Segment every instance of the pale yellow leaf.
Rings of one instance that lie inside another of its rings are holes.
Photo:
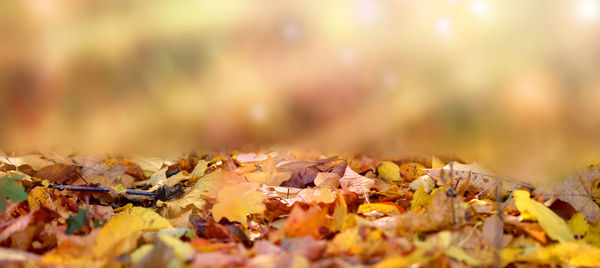
[[[556,215],[553,211],[536,201],[530,199],[530,193],[523,190],[516,190],[513,195],[517,209],[522,213],[527,213],[533,215],[538,221],[542,228],[550,238],[562,242],[574,241],[573,235],[570,231],[568,226],[563,219]]]
[[[143,232],[150,231],[156,231],[160,229],[172,227],[168,220],[162,217],[150,209],[141,207],[133,207],[129,209],[125,209],[110,220],[101,228],[96,239],[96,243],[93,249],[95,255],[99,257],[112,258],[131,251],[137,246],[137,241]]]

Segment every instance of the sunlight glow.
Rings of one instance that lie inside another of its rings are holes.
[[[483,17],[487,15],[488,13],[488,3],[485,1],[481,0],[478,0],[471,2],[470,7],[471,12],[476,16],[479,17]]]
[[[597,0],[582,0],[578,1],[575,7],[575,11],[578,17],[583,20],[589,21],[594,20],[598,17],[599,9],[599,4]]]
[[[453,27],[452,22],[449,18],[445,17],[440,17],[436,22],[436,32],[441,36],[448,36],[450,33],[451,35],[452,29]]]
[[[381,7],[379,2],[375,0],[358,0],[355,5],[355,16],[359,22],[365,25],[370,25],[376,22],[380,18],[381,14]]]

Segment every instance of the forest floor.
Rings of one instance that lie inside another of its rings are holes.
[[[60,152],[0,157],[0,265],[72,266],[97,267],[113,266],[142,267],[238,267],[336,267],[357,266],[400,267],[414,265],[432,265],[437,267],[547,265],[600,266],[600,248],[599,165],[585,167],[556,184],[542,187],[498,176],[478,164],[434,157],[417,157],[401,159],[384,159],[361,155],[339,156],[316,153],[281,151],[196,154],[179,157],[96,157]]]

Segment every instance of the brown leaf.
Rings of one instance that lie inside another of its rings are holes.
[[[504,225],[502,220],[499,216],[495,214],[486,219],[484,222],[482,230],[482,234],[494,248],[499,249],[502,245]]]
[[[71,183],[80,178],[80,168],[68,165],[62,164],[56,164],[47,166],[41,169],[33,176],[42,180],[47,180],[59,184]]]
[[[124,173],[131,176],[137,180],[146,180],[147,178],[138,164],[132,161],[124,159],[125,160],[108,161],[108,164],[113,167],[117,166],[121,166],[125,169]]]

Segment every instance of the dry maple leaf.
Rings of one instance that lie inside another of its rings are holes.
[[[300,237],[310,235],[316,238],[319,238],[319,228],[325,223],[326,219],[327,211],[315,205],[308,207],[310,208],[305,209],[300,205],[296,204],[292,210],[289,216],[283,229],[285,236]]]
[[[533,194],[540,194],[547,198],[557,197],[559,199],[570,204],[578,211],[585,215],[586,219],[592,223],[596,223],[600,218],[600,207],[594,201],[595,196],[598,192],[597,187],[597,183],[600,176],[600,170],[596,167],[591,167],[580,171],[568,177],[561,183],[537,189]]]
[[[260,214],[264,212],[265,206],[263,203],[265,196],[261,193],[257,191],[259,185],[252,183],[242,183],[235,185],[228,185],[223,187],[219,192],[217,198],[217,202],[213,207],[212,211],[214,219],[218,221],[222,218],[226,218],[231,221],[235,221],[240,222],[243,226],[248,226],[246,215],[255,213]]]

